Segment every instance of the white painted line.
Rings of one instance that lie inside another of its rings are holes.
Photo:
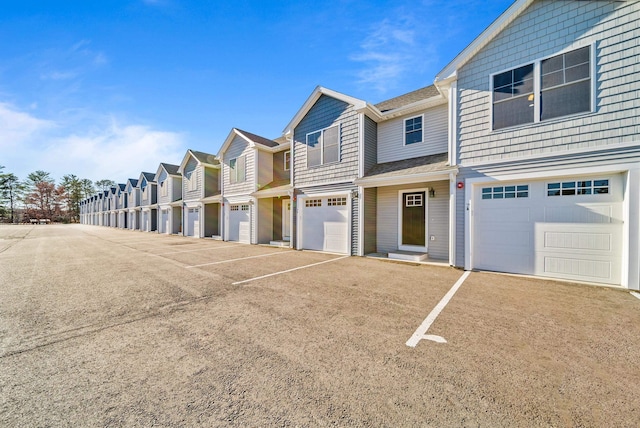
[[[275,255],[288,253],[284,251],[279,251],[277,252],[271,253],[254,256],[251,256],[240,258],[226,260],[214,262],[202,264],[189,266],[186,266],[186,268],[192,268],[205,266],[221,264],[250,259]]]
[[[640,293],[634,291],[630,291],[630,295],[631,294],[637,298],[640,299]]]
[[[439,336],[431,335],[426,335],[427,330],[428,330],[440,313],[445,307],[462,284],[470,274],[470,271],[466,271],[452,287],[431,312],[406,343],[407,346],[412,347],[416,347],[419,341],[423,339],[434,341],[440,343],[446,343],[445,339]]]
[[[311,267],[323,264],[340,260],[351,256],[343,256],[337,258],[311,264],[282,271],[248,279],[247,280],[239,281],[232,283],[232,285],[237,285],[265,278],[282,274],[294,271]]]
[[[189,252],[206,251],[217,250],[238,246],[243,244],[230,244],[228,245],[220,246],[212,248],[203,248],[188,250],[163,253],[157,253],[153,254],[158,256],[176,254]]]

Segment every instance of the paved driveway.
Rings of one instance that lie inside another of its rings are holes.
[[[421,339],[413,349],[405,343],[464,273],[452,268],[392,262],[94,227],[49,225],[45,226],[0,226],[0,426],[59,426],[151,425],[260,426],[634,426],[640,418],[636,399],[640,393],[640,340],[640,300],[621,290],[472,272],[430,325],[428,333],[446,339],[446,344]]]

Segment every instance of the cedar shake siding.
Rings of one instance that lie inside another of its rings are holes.
[[[547,155],[569,150],[604,147],[638,141],[640,109],[638,93],[640,85],[640,35],[637,30],[640,19],[640,4],[636,1],[613,2],[603,1],[536,1],[523,12],[458,71],[458,162],[464,165],[512,159],[521,157]],[[595,57],[591,58],[592,71],[595,69],[595,111],[492,131],[492,99],[490,89],[490,75],[511,69],[570,50],[594,45]]]

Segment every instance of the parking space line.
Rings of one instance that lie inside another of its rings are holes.
[[[470,270],[463,273],[463,274],[431,312],[406,343],[407,346],[412,347],[416,347],[420,340],[424,339],[434,341],[438,343],[446,343],[446,339],[440,336],[434,335],[427,335],[426,333],[440,313],[446,306],[453,296],[470,274]]]
[[[286,252],[284,251],[280,251],[278,252],[271,253],[265,254],[245,257],[239,258],[220,261],[202,264],[189,266],[185,266],[185,268],[192,268],[205,266],[221,264],[250,259],[275,255],[282,254],[286,254]]]
[[[188,250],[171,252],[163,253],[158,253],[154,255],[166,255],[184,253],[188,252],[207,251],[223,249],[237,246],[242,245],[244,244],[232,244],[228,245],[225,245],[212,248],[203,248]]]
[[[237,285],[265,278],[282,274],[294,271],[311,267],[323,264],[340,260],[351,256],[343,256],[337,258],[311,264],[282,271],[264,275],[257,277],[251,278],[246,280],[238,281],[231,284],[233,285]]]

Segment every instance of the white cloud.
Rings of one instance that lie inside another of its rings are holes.
[[[94,181],[105,178],[120,182],[130,177],[137,178],[141,171],[155,172],[160,162],[179,163],[186,150],[185,137],[179,133],[157,130],[145,125],[131,124],[121,124],[113,118],[102,119],[97,126],[93,120],[93,129],[76,131],[71,130],[79,123],[62,123],[38,118],[7,103],[0,103],[0,164],[5,166],[7,172],[12,172],[22,179],[34,170],[43,170],[51,173],[53,177],[58,179],[66,174],[74,174],[82,178],[88,178]]]
[[[155,172],[160,162],[178,163],[186,151],[183,136],[172,132],[154,130],[149,127],[140,125],[126,125],[122,126],[113,121],[109,126],[94,132],[83,135],[75,134],[55,139],[39,158],[43,160],[51,159],[53,174],[57,176],[68,173],[73,173],[80,177],[96,180],[104,178],[112,179],[118,182],[122,182],[128,178],[137,178],[141,171]]]
[[[7,103],[0,103],[0,158],[4,158],[12,153],[12,151],[34,139],[40,134],[45,131],[50,130],[56,127],[55,123],[51,121],[37,118],[31,114],[20,111],[15,107]]]
[[[358,51],[350,56],[350,60],[361,64],[361,68],[357,75],[359,84],[375,90],[380,93],[385,93],[396,86],[398,81],[410,74],[422,71],[426,62],[432,61],[434,46],[430,40],[436,33],[432,25],[422,20],[415,19],[416,14],[405,14],[400,10],[391,13],[389,17],[371,27],[370,32],[360,44]]]

